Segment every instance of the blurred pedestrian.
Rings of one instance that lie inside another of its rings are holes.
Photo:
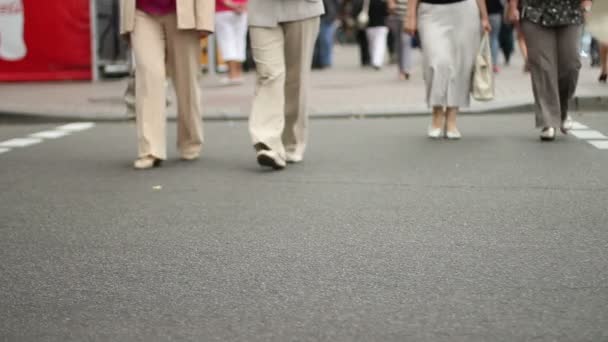
[[[581,66],[579,50],[584,14],[591,10],[591,0],[525,0],[520,13],[518,8],[520,0],[510,0],[509,16],[512,21],[516,22],[521,21],[521,29],[524,33],[528,49],[528,63],[530,70],[536,106],[536,127],[541,129],[540,138],[544,141],[553,141],[556,136],[556,129],[560,127],[564,134],[572,128],[572,121],[568,114],[568,104],[575,92]]]
[[[515,42],[514,35],[514,29],[513,25],[509,23],[505,20],[503,20],[501,26],[499,36],[499,42],[500,50],[502,51],[504,59],[504,64],[508,67],[510,64],[511,58],[515,49],[514,42]]]
[[[388,23],[389,21],[389,27],[395,38],[397,57],[397,62],[399,75],[399,79],[404,80],[408,80],[410,77],[410,72],[412,56],[412,37],[407,33],[403,31],[404,22],[407,11],[407,0],[388,0],[389,16]]]
[[[243,82],[242,69],[242,65],[246,58],[247,22],[247,0],[216,0],[216,37],[221,54],[228,67],[228,77],[221,82],[227,84],[240,84]]]
[[[491,27],[490,40],[490,45],[494,72],[499,72],[498,59],[500,47],[499,40],[504,14],[503,0],[486,0],[486,4],[488,13],[488,17],[490,22]]]
[[[320,24],[320,17],[324,12],[323,2],[319,0],[296,1],[274,0],[250,0],[250,34],[253,55],[256,63],[257,83],[249,123],[249,127],[259,165],[280,169],[284,168],[287,162],[294,163],[302,161],[307,142],[308,114],[307,106],[310,74],[314,46]]]
[[[335,39],[336,27],[336,23],[340,6],[339,0],[322,0],[325,8],[325,14],[321,16],[319,34],[316,40],[313,61],[313,68],[322,69],[329,67],[333,64],[333,48]]]
[[[608,79],[608,43],[600,43],[599,56],[600,54],[600,64],[601,70],[599,78],[599,82],[602,83],[607,83]]]
[[[423,55],[424,71],[424,78],[426,83],[427,103],[432,109],[432,122],[428,130],[428,137],[437,139],[444,136],[449,139],[460,139],[461,135],[456,124],[457,114],[460,107],[468,106],[470,102],[471,79],[476,57],[479,49],[482,29],[489,33],[491,29],[485,4],[485,0],[409,0],[405,30],[412,35],[418,30],[420,35]]]
[[[360,62],[362,67],[370,66],[370,56],[369,45],[366,31],[369,21],[369,16],[370,0],[350,0],[351,8],[351,15],[355,23],[356,29],[355,37],[359,48]],[[367,22],[361,22],[360,18],[366,18]]]
[[[366,34],[368,42],[370,57],[370,62],[373,68],[377,70],[381,69],[384,63],[387,47],[387,38],[389,30],[387,26],[388,10],[388,5],[387,0],[369,0],[369,21],[366,30]]]
[[[138,157],[134,163],[135,169],[146,169],[159,166],[162,160],[166,159],[166,117],[165,112],[166,96],[165,85],[167,68],[173,80],[178,100],[178,147],[182,159],[191,160],[198,158],[203,145],[199,77],[200,37],[207,35],[214,30],[214,0],[122,0],[121,5],[121,33],[125,35],[131,44],[135,58],[136,72],[136,117],[138,137]],[[195,8],[195,13],[188,10]]]

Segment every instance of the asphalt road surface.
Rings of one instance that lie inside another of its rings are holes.
[[[312,121],[311,142],[305,161],[280,172],[269,172],[257,167],[244,122],[207,122],[205,128],[207,143],[201,161],[179,162],[174,146],[175,126],[169,124],[170,158],[160,169],[140,172],[130,168],[135,155],[134,123],[79,125],[10,123],[0,126],[0,240],[0,341],[608,341],[608,151],[585,140],[608,132],[608,113],[577,115],[574,119],[590,128],[552,143],[539,143],[531,115],[468,116],[461,119],[462,142],[432,141],[424,138],[428,118]]]

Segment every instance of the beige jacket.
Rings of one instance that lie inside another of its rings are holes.
[[[249,0],[248,7],[248,14],[249,26],[258,27],[276,27],[279,23],[295,21],[307,19],[319,16],[324,13],[324,6],[322,0]]]
[[[185,30],[196,30],[213,32],[214,28],[215,0],[176,0],[177,8],[178,28]],[[135,23],[136,0],[120,0],[120,30],[121,34],[126,34],[133,31]]]

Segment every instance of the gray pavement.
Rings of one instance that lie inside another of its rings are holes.
[[[305,162],[279,172],[266,172],[256,166],[244,122],[208,122],[204,157],[199,162],[177,162],[175,148],[162,168],[140,173],[129,168],[134,154],[134,124],[104,122],[91,129],[0,154],[0,341],[10,341],[454,341],[608,341],[608,153],[570,135],[548,144],[538,142],[531,114],[461,117],[462,142],[430,141],[423,137],[428,118],[345,120],[320,120],[312,122],[311,143]],[[0,142],[53,128],[57,124],[13,124],[0,126]],[[606,134],[608,129],[607,113],[575,114],[576,120]],[[170,142],[175,140],[175,126],[170,124]]]
[[[311,79],[312,87],[310,94],[311,111],[312,117],[389,116],[403,116],[429,113],[424,102],[424,87],[420,67],[420,55],[415,52],[411,81],[405,82],[397,80],[396,65],[387,66],[381,71],[375,71],[370,68],[363,69],[358,66],[358,53],[356,47],[351,45],[338,45],[335,52],[335,68],[314,72]],[[98,83],[80,82],[46,83],[27,83],[23,84],[7,83],[0,84],[0,116],[11,117],[21,120],[26,116],[39,120],[48,121],[67,119],[103,121],[125,120],[125,109],[122,98],[126,85],[125,80],[112,80]],[[516,55],[511,66],[503,68],[496,80],[496,100],[485,103],[474,102],[467,112],[478,113],[501,113],[519,111],[531,111],[533,102],[529,75],[522,72],[524,62]],[[207,76],[202,79],[204,117],[210,120],[245,119],[248,115],[254,90],[254,76],[251,72],[245,78],[245,85],[238,87],[221,86],[218,78]],[[592,110],[608,108],[608,86],[597,83],[598,70],[590,68],[585,60],[576,96],[576,106],[581,109]],[[169,118],[175,118],[176,109],[174,105],[169,108]]]

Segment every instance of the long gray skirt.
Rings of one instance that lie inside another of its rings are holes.
[[[481,24],[478,6],[475,0],[466,0],[450,4],[439,4],[420,3],[418,10],[418,27],[420,35],[423,57],[424,78],[426,84],[427,104],[432,107],[438,106],[449,107],[467,107],[470,103],[470,93],[472,73],[481,38]]]

